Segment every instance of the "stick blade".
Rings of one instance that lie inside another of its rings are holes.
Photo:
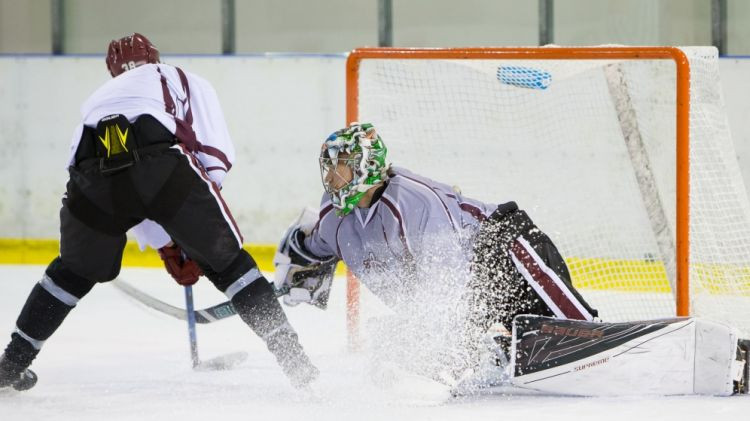
[[[248,353],[241,351],[223,355],[206,360],[201,361],[193,368],[197,371],[218,371],[229,370],[234,368],[243,362],[248,358]]]

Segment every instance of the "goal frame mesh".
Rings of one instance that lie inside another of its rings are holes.
[[[361,61],[370,59],[389,60],[402,60],[406,59],[421,60],[433,59],[470,60],[492,59],[525,60],[670,60],[674,62],[676,74],[676,137],[675,141],[676,155],[676,172],[675,289],[676,316],[688,316],[690,312],[689,267],[690,250],[689,241],[690,167],[689,163],[690,149],[690,63],[685,52],[676,47],[642,47],[600,46],[595,47],[518,47],[474,48],[361,48],[353,50],[349,55],[346,64],[346,124],[359,120],[359,72]],[[347,270],[347,325],[350,349],[356,349],[360,346],[359,333],[360,307],[360,282]]]

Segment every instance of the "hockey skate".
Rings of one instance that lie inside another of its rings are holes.
[[[478,394],[485,390],[497,387],[509,385],[510,379],[509,350],[510,352],[511,337],[509,332],[498,323],[489,329],[482,340],[480,348],[479,362],[473,368],[469,368],[459,374],[451,389],[451,393],[454,397]]]
[[[306,389],[318,377],[319,371],[312,363],[305,353],[298,341],[296,333],[289,329],[280,329],[267,339],[267,347],[276,358],[283,371],[289,379],[293,387],[300,389]]]
[[[37,383],[37,377],[34,372],[15,363],[9,359],[3,354],[0,358],[0,390],[10,387],[18,391],[24,391],[32,388]]]

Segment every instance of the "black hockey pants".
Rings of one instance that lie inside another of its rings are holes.
[[[61,242],[60,257],[64,265],[76,274],[96,282],[105,282],[113,279],[118,275],[128,230],[147,218],[158,223],[187,254],[209,272],[220,273],[234,261],[241,250],[242,240],[239,230],[217,187],[209,178],[196,159],[178,144],[163,143],[164,147],[152,149],[150,154],[142,155],[134,165],[113,173],[104,174],[96,159],[83,159],[80,164],[70,168],[70,178],[60,214],[61,224]]]
[[[520,314],[531,314],[581,320],[592,320],[598,312],[589,306],[573,286],[570,275],[564,260],[548,236],[539,229],[524,211],[518,209],[514,202],[501,205],[481,226],[474,245],[474,257],[472,266],[470,323],[482,333],[493,324],[499,322],[510,331],[513,318]]]

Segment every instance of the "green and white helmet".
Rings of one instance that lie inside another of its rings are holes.
[[[371,123],[352,123],[347,127],[331,134],[323,143],[319,160],[322,180],[325,190],[330,196],[338,216],[343,216],[351,212],[361,200],[368,190],[386,180],[390,164],[386,163],[387,148]],[[341,169],[338,165],[343,164],[351,170],[351,180],[345,180],[344,176],[348,179],[348,174],[340,175]],[[340,177],[340,181],[335,181],[336,177]]]

